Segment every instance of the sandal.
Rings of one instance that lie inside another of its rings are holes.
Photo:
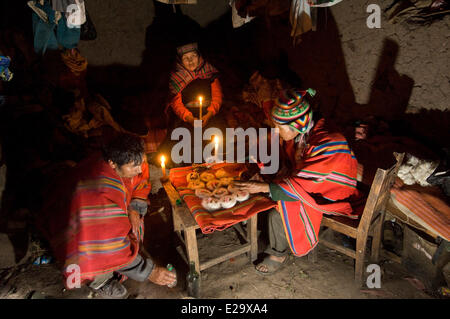
[[[127,290],[117,279],[111,278],[103,285],[99,288],[93,290],[99,298],[106,299],[126,299],[128,296],[128,292]]]
[[[270,255],[266,257],[265,256],[264,260],[255,267],[255,270],[258,274],[264,276],[268,276],[272,275],[281,269],[287,262],[290,256],[286,255],[284,261],[280,262],[273,260],[269,258]],[[267,267],[267,272],[263,272],[258,270],[256,267],[260,266],[261,265],[266,265]]]

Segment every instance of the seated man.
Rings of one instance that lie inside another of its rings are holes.
[[[142,257],[139,253],[139,248],[143,238],[143,219],[147,210],[147,197],[150,191],[148,165],[145,159],[143,143],[139,138],[129,135],[121,134],[104,149],[103,156],[96,154],[82,162],[58,185],[54,185],[51,191],[51,198],[46,204],[38,222],[38,227],[49,242],[55,257],[62,265],[67,287],[72,289],[77,280],[74,271],[79,266],[79,283],[86,284],[104,298],[124,298],[127,294],[126,288],[121,284],[119,279],[130,278],[142,282],[147,280],[160,285],[167,285],[173,283],[177,276],[163,267],[156,266],[151,259]]]
[[[272,274],[281,267],[286,260],[290,248],[294,255],[301,256],[308,254],[318,243],[318,235],[323,214],[341,215],[357,218],[348,200],[359,193],[356,188],[357,162],[343,135],[328,131],[323,118],[315,122],[312,109],[306,98],[307,93],[312,96],[316,93],[311,89],[307,91],[290,90],[283,92],[276,101],[271,113],[271,118],[277,128],[283,141],[283,147],[292,168],[288,173],[269,184],[260,181],[238,182],[239,187],[252,193],[269,193],[272,199],[278,202],[278,209],[269,210],[269,233],[270,247],[265,251],[269,255],[256,268],[258,273],[264,275]]]

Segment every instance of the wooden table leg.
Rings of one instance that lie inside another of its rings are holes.
[[[194,227],[190,227],[186,229],[185,230],[185,243],[189,262],[194,262],[196,271],[200,274],[200,266],[198,250],[197,241],[196,235]]]
[[[248,242],[250,242],[251,246],[250,251],[250,258],[251,262],[255,261],[257,258],[258,248],[257,227],[257,214],[254,215],[254,216],[250,218],[247,227],[247,238]]]

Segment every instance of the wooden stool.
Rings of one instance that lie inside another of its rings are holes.
[[[245,234],[240,224],[234,225],[236,230],[245,238],[247,239],[247,243],[243,244],[240,248],[204,262],[200,263],[197,243],[196,230],[200,228],[186,205],[181,199],[178,193],[173,186],[168,180],[162,180],[163,186],[169,198],[172,208],[172,213],[174,230],[185,247],[187,254],[187,259],[183,252],[178,245],[177,250],[189,266],[189,262],[194,262],[196,271],[200,274],[201,271],[231,258],[249,252],[250,263],[257,259],[257,214],[248,219],[247,232]],[[184,239],[181,234],[182,230],[184,233]]]

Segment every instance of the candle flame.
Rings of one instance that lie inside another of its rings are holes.
[[[161,163],[164,164],[165,162],[165,157],[163,154],[161,157]]]
[[[203,99],[203,97],[202,96],[198,96],[200,97],[198,98],[201,103]]]
[[[219,137],[218,136],[214,136],[214,141],[217,145],[219,142]]]

